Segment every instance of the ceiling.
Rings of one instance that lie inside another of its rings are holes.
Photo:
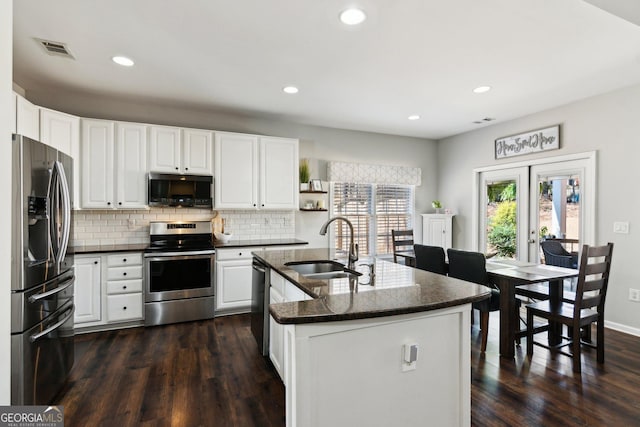
[[[76,92],[180,107],[235,113],[321,126],[438,139],[558,106],[583,98],[640,83],[640,3],[635,0],[608,1],[622,6],[606,11],[582,0],[353,0],[94,0],[14,0],[14,82],[28,92]],[[354,3],[360,6],[369,18],[358,27],[348,27],[337,20],[340,12]],[[46,54],[35,38],[66,43],[75,60]],[[110,60],[115,55],[125,55],[135,60],[135,67],[120,67]],[[301,89],[296,95],[286,95],[281,89],[290,84]],[[471,90],[485,84],[493,90],[477,95]],[[421,116],[420,120],[407,120],[413,113]]]

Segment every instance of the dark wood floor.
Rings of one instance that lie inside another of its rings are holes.
[[[66,426],[257,426],[284,426],[284,389],[270,363],[260,356],[250,331],[248,314],[197,322],[149,328],[140,328],[77,336],[77,360],[69,380],[57,403],[64,406]],[[526,345],[519,346],[515,360],[504,360],[498,356],[498,318],[492,315],[487,353],[479,353],[480,337],[477,329],[472,327],[472,424],[479,426],[640,426],[640,338],[607,330],[605,365],[595,363],[595,351],[585,351],[581,375],[572,373],[569,357],[560,356],[553,359],[545,349],[536,346],[531,363],[524,355]]]

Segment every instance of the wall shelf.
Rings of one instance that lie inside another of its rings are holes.
[[[304,208],[300,208],[300,211],[305,211],[309,212],[313,211],[318,212],[325,212],[329,210],[325,208],[324,209],[320,209],[314,208],[310,209]]]
[[[303,190],[299,192],[302,194],[326,194],[329,192],[325,191],[317,191],[307,190]]]

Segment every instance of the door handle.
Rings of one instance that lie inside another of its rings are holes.
[[[67,281],[62,283],[63,285],[52,290],[39,294],[30,296],[28,300],[31,303],[33,303],[40,300],[63,291],[69,287],[75,282],[75,278],[72,278]]]
[[[30,336],[30,341],[33,342],[37,341],[37,340],[55,330],[64,324],[73,314],[75,310],[75,305],[70,309],[68,314],[61,320],[45,330],[37,334]]]

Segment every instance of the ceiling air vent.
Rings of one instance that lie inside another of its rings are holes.
[[[472,123],[477,124],[481,124],[492,121],[497,120],[494,118],[486,117],[480,120],[473,121]]]
[[[74,59],[73,55],[69,51],[67,47],[64,43],[40,39],[36,39],[38,42],[45,50],[48,54],[53,55],[66,57],[72,59]]]

